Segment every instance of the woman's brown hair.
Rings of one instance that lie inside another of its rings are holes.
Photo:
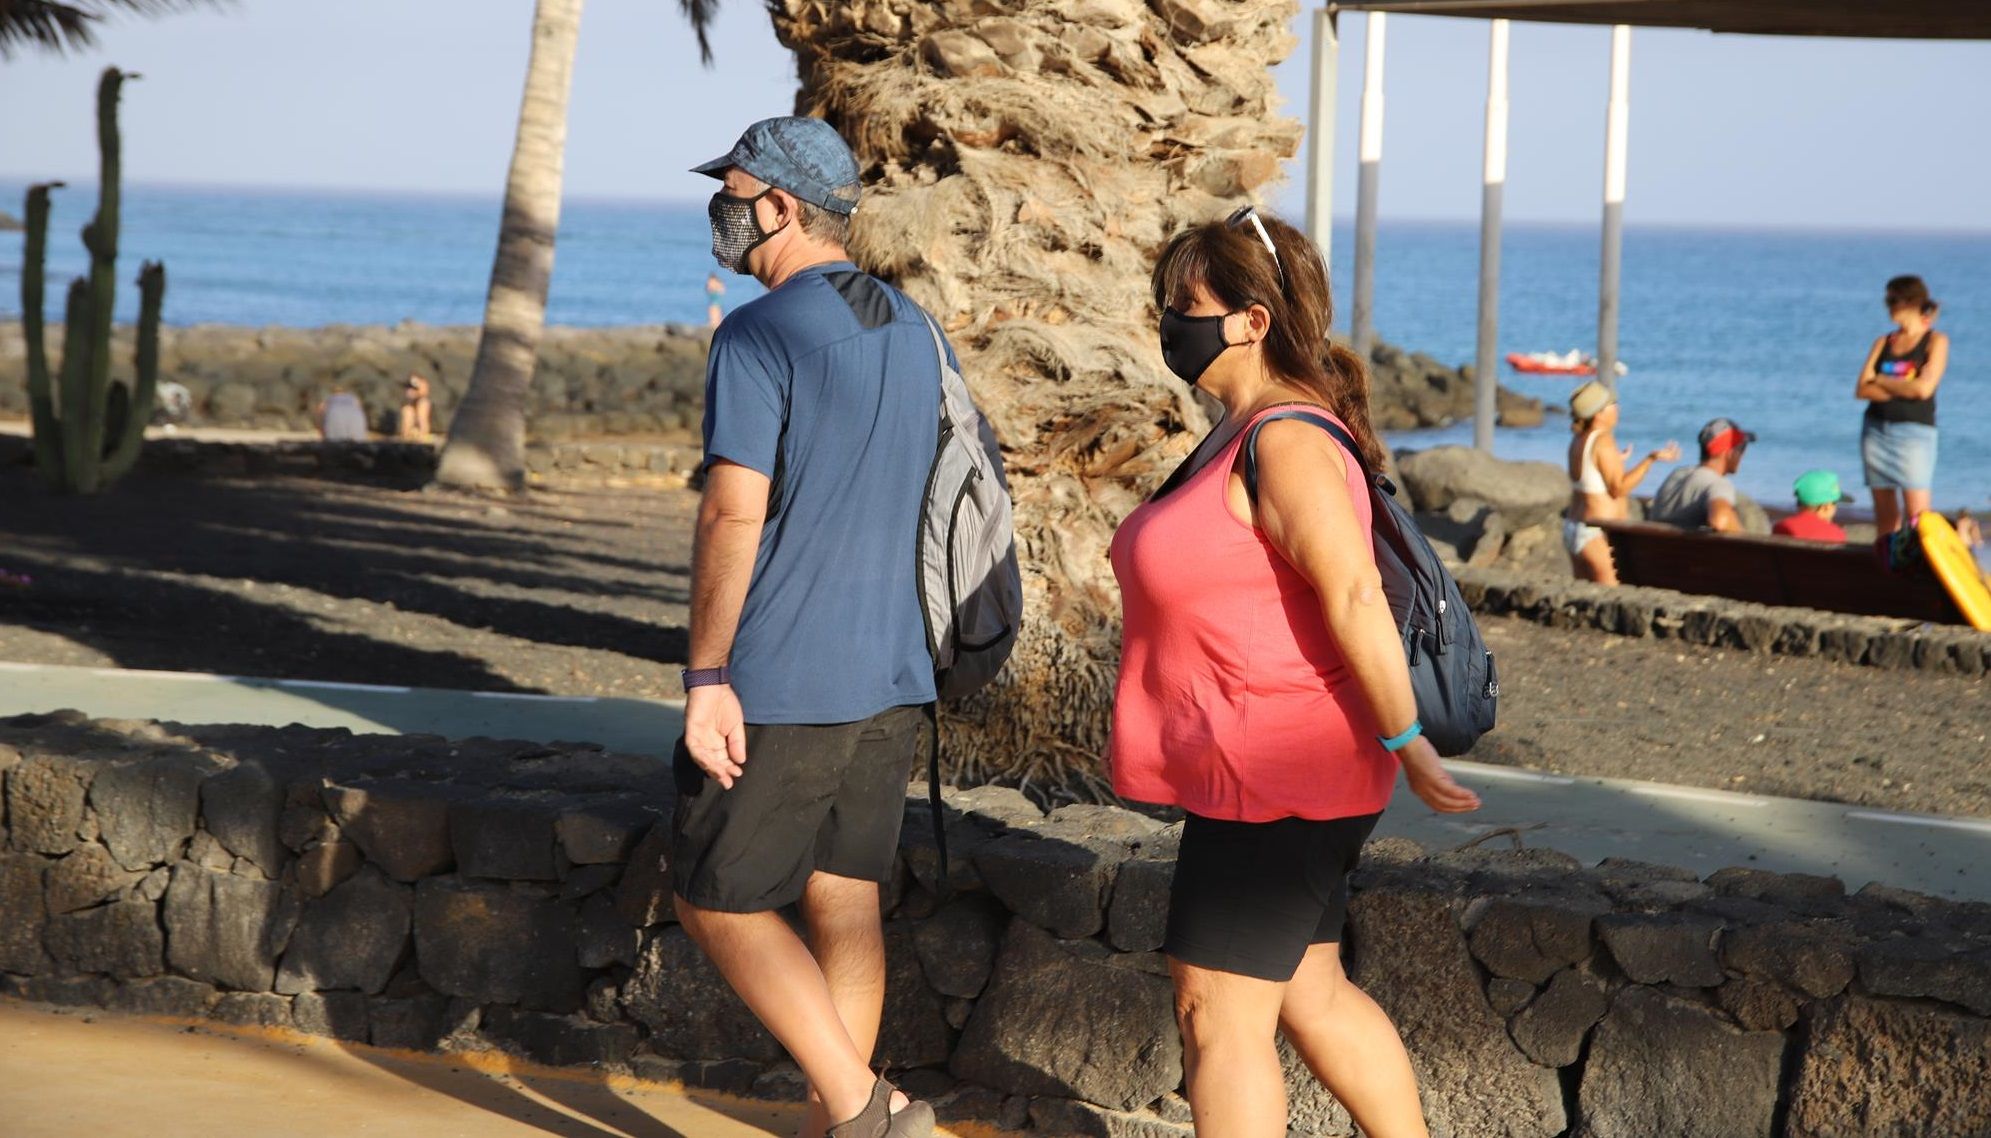
[[[1382,471],[1387,456],[1372,426],[1369,410],[1370,381],[1365,365],[1352,352],[1331,340],[1332,298],[1326,269],[1313,242],[1292,226],[1269,215],[1258,214],[1276,249],[1276,260],[1248,219],[1234,225],[1218,220],[1190,228],[1172,238],[1161,253],[1152,276],[1153,299],[1159,310],[1185,301],[1199,284],[1231,313],[1262,304],[1272,316],[1264,347],[1267,361],[1275,374],[1308,392],[1345,423],[1358,446],[1359,456],[1371,471]]]
[[[1890,312],[1906,308],[1914,308],[1924,315],[1931,315],[1940,306],[1931,298],[1925,282],[1917,275],[1903,275],[1890,279],[1886,285],[1885,300]]]

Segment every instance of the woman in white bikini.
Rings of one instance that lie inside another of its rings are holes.
[[[1627,519],[1629,497],[1657,462],[1676,462],[1681,455],[1677,443],[1670,442],[1627,469],[1630,449],[1620,450],[1613,433],[1620,417],[1615,394],[1601,382],[1592,381],[1575,390],[1570,401],[1573,436],[1568,455],[1568,467],[1573,484],[1571,502],[1562,531],[1576,578],[1613,586],[1619,581],[1604,533],[1592,523]]]

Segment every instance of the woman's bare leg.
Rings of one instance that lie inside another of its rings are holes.
[[[1399,1034],[1382,1008],[1346,978],[1340,962],[1339,944],[1313,944],[1287,987],[1279,1016],[1280,1027],[1313,1073],[1346,1108],[1367,1138],[1428,1138],[1414,1073]]]
[[[1876,524],[1878,533],[1883,536],[1896,532],[1901,528],[1901,514],[1899,492],[1893,489],[1875,488],[1872,491]]]
[[[1277,1053],[1276,1036],[1284,989],[1283,984],[1203,968],[1170,959],[1176,994],[1177,1017],[1183,1044],[1186,1087],[1198,1138],[1285,1138],[1287,1114],[1283,1074]]]
[[[1571,559],[1576,578],[1610,586],[1617,586],[1619,582],[1614,563],[1607,540],[1600,536],[1591,540]]]
[[[1922,513],[1929,511],[1932,507],[1932,489],[1907,489],[1902,492],[1905,499],[1905,508],[1901,528],[1910,528]]]

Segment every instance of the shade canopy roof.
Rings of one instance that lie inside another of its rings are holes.
[[[1991,0],[1349,0],[1330,4],[1330,9],[1548,22],[1688,28],[1724,33],[1848,37],[1860,38],[1991,39]]]

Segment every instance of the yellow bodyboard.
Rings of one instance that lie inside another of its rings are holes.
[[[1968,623],[1978,631],[1991,631],[1991,589],[1971,552],[1946,518],[1935,511],[1926,511],[1919,516],[1916,527],[1926,559]]]

